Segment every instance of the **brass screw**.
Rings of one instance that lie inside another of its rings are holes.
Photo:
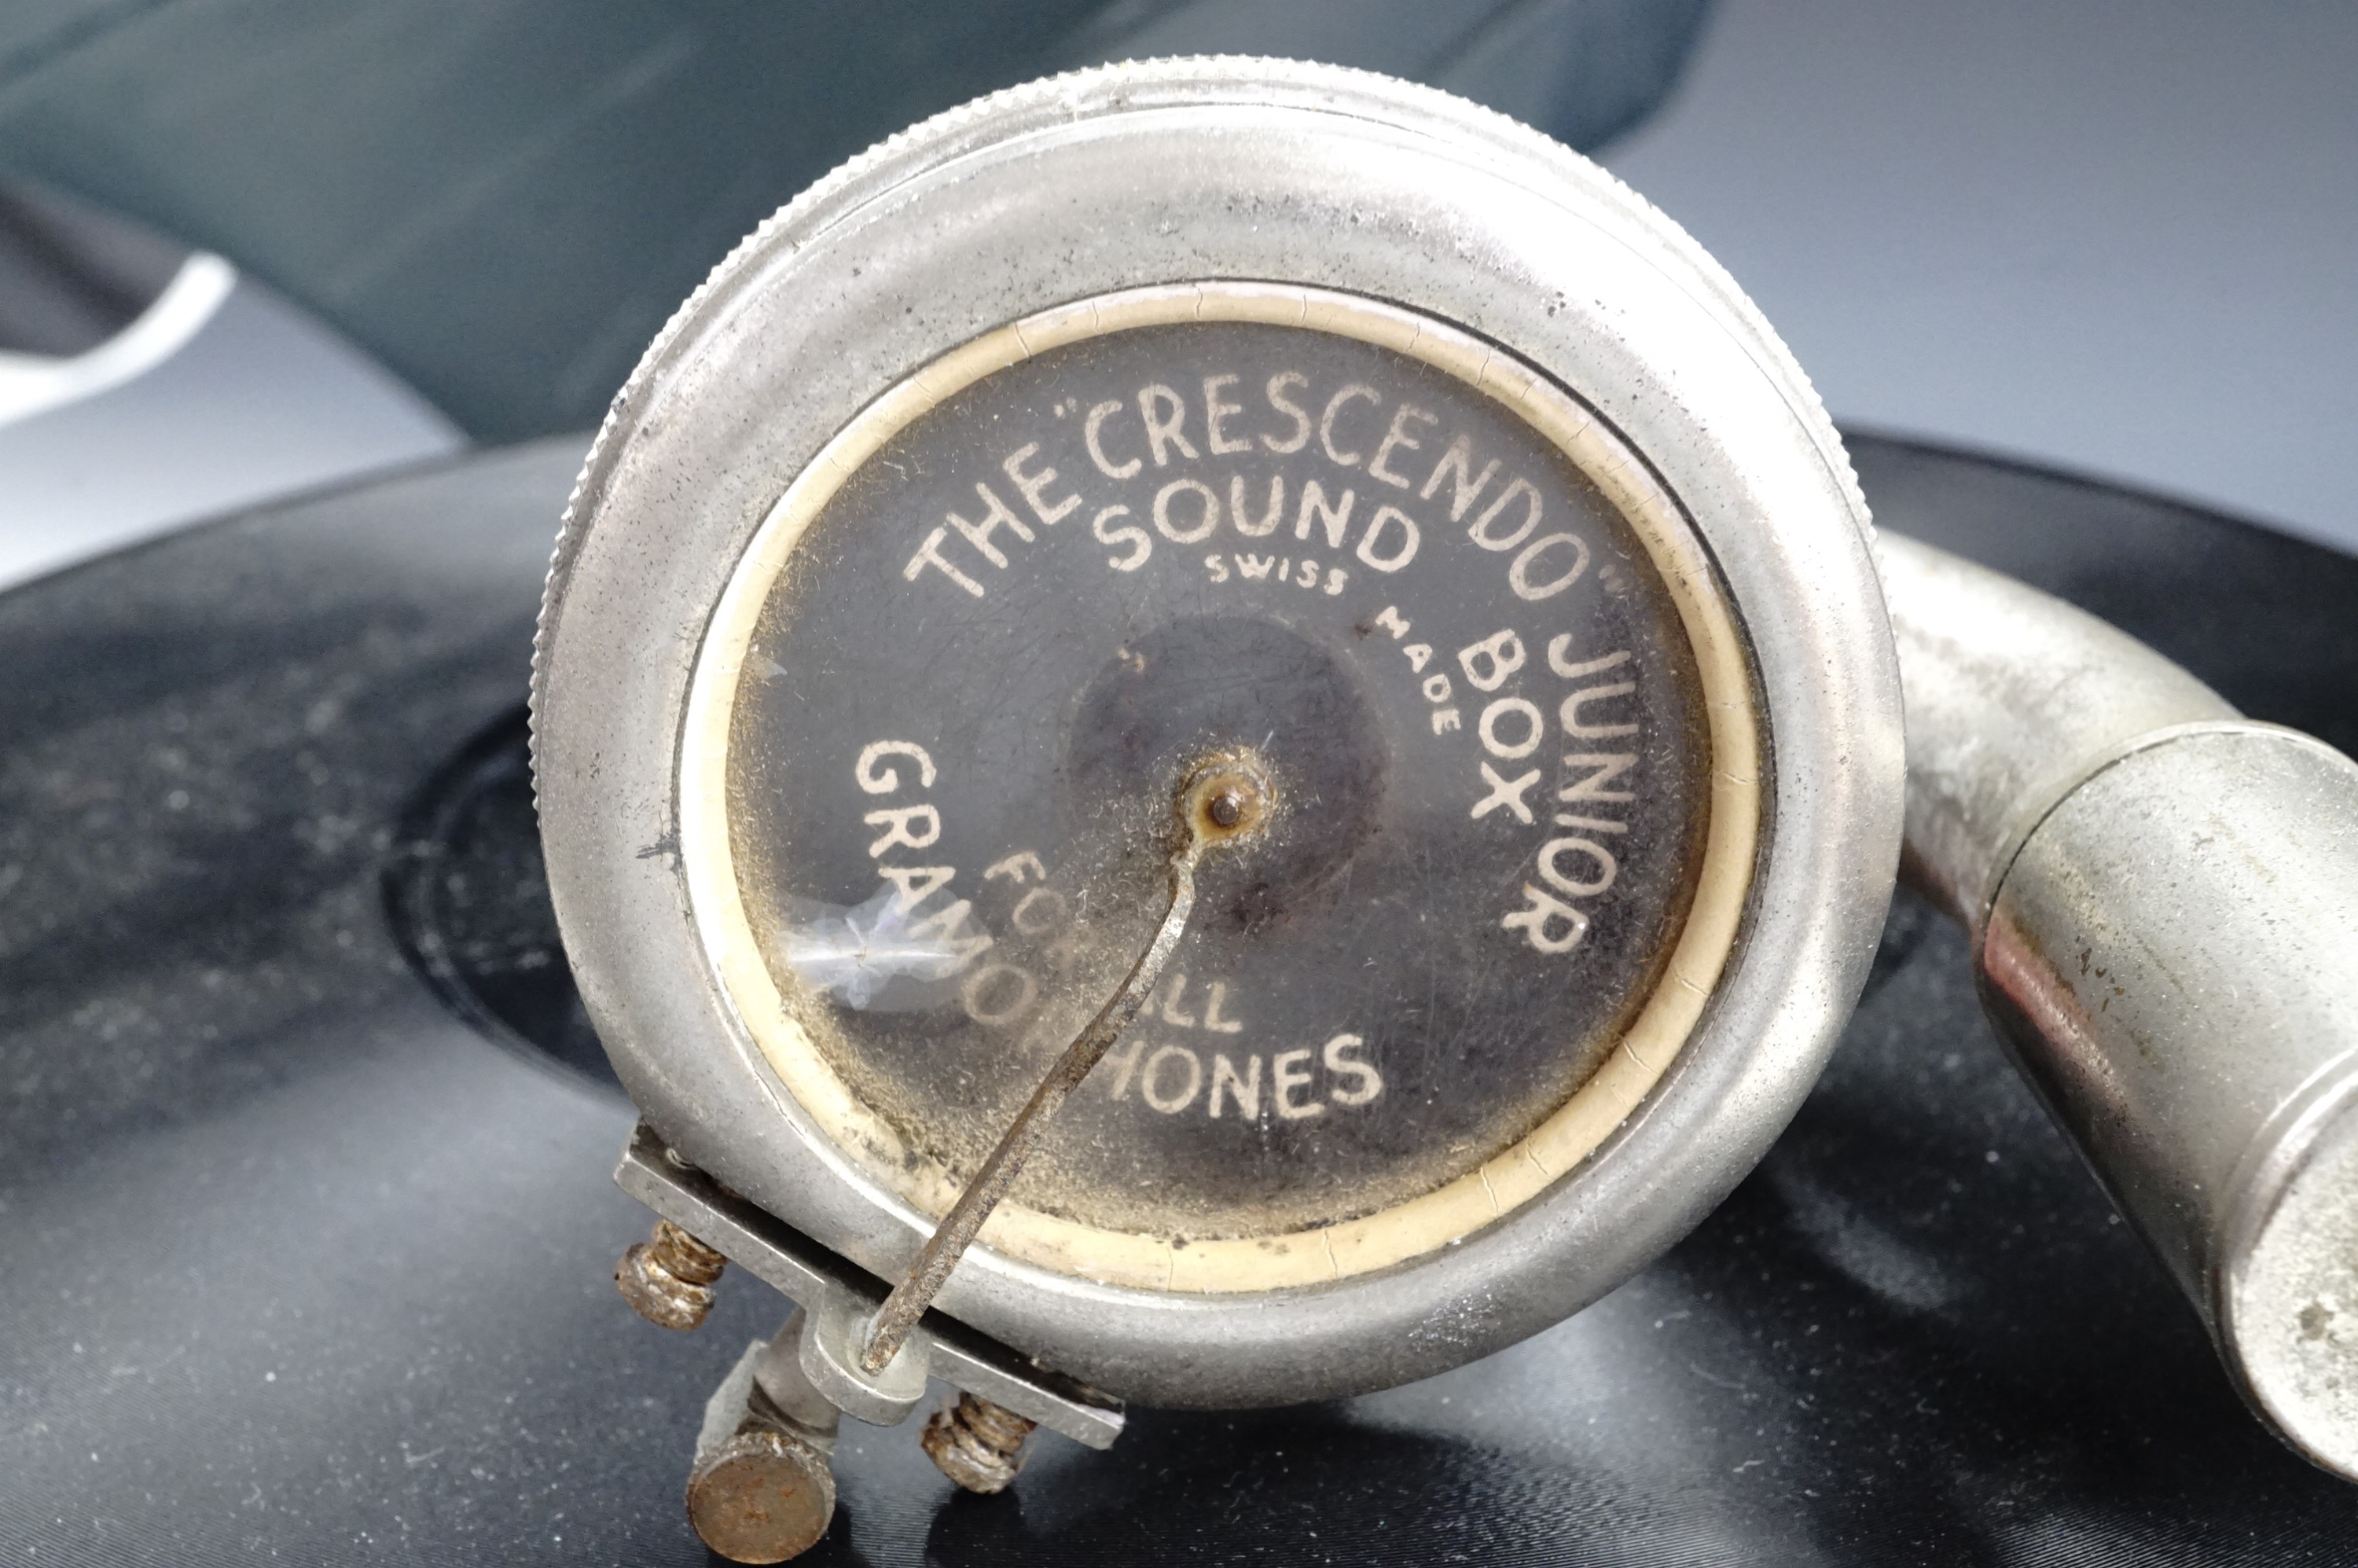
[[[1247,748],[1212,753],[1199,762],[1182,781],[1176,804],[1182,837],[1212,845],[1239,842],[1263,830],[1276,805],[1276,787],[1259,754]]]
[[[631,1246],[617,1265],[615,1276],[618,1291],[643,1317],[660,1326],[686,1332],[702,1325],[714,1301],[713,1285],[725,1271],[726,1257],[668,1221],[658,1219],[649,1240]]]
[[[921,1445],[942,1472],[966,1491],[987,1495],[1000,1492],[1012,1482],[1022,1467],[1021,1451],[1036,1423],[987,1400],[962,1391],[955,1404],[936,1411],[920,1438]]]
[[[836,1488],[827,1454],[809,1441],[756,1386],[736,1433],[702,1458],[691,1475],[686,1496],[690,1522],[704,1543],[717,1554],[741,1564],[787,1562],[822,1539],[832,1518]]]

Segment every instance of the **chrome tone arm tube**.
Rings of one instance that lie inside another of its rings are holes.
[[[2117,630],[2010,579],[1887,533],[1880,551],[1906,694],[1909,774],[1903,874],[1967,927],[1985,1006],[2026,1076],[2197,1306],[2244,1395],[2281,1436],[2320,1466],[2358,1480],[2358,764],[2310,737],[2248,721],[2188,674]]]

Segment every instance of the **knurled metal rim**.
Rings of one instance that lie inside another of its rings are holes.
[[[1501,345],[1613,426],[1686,511],[1744,620],[1773,758],[1768,828],[1737,952],[1682,1060],[1589,1161],[1505,1220],[1426,1258],[1328,1286],[1200,1297],[1086,1283],[984,1251],[969,1257],[940,1300],[944,1310],[1114,1393],[1150,1402],[1233,1406],[1314,1398],[1428,1376],[1545,1326],[1609,1289],[1686,1232],[1764,1152],[1813,1081],[1870,960],[1898,858],[1902,770],[1897,675],[1860,503],[1837,438],[1796,366],[1733,285],[1683,234],[1576,154],[1455,98],[1362,73],[1267,60],[1208,59],[1130,64],[1034,83],[942,115],[855,159],[758,230],[675,317],[622,394],[588,461],[559,542],[535,659],[535,767],[557,908],[591,1015],[646,1119],[689,1159],[820,1241],[887,1276],[914,1253],[925,1224],[818,1137],[745,1037],[698,946],[677,855],[676,752],[690,668],[709,611],[757,524],[800,470],[865,405],[941,352],[1020,318],[1094,293],[1228,278],[1336,289],[1397,304]]]

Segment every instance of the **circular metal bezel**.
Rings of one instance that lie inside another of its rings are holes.
[[[1296,287],[1216,282],[1137,289],[1076,301],[1001,327],[931,362],[860,410],[771,508],[723,592],[699,649],[680,743],[679,849],[694,916],[735,1016],[818,1133],[838,1150],[872,1148],[867,1176],[932,1222],[950,1210],[960,1187],[937,1159],[909,1147],[853,1093],[791,1012],[744,910],[729,829],[728,759],[741,676],[762,611],[810,524],[873,453],[937,405],[1021,360],[1104,333],[1184,322],[1247,321],[1376,341],[1452,374],[1513,410],[1591,479],[1630,524],[1668,588],[1696,664],[1710,729],[1711,813],[1694,896],[1665,974],[1601,1067],[1533,1130],[1469,1173],[1410,1199],[1348,1220],[1282,1233],[1195,1238],[1185,1243],[1081,1224],[1006,1198],[980,1238],[1000,1255],[1100,1283],[1164,1291],[1243,1292],[1332,1282],[1417,1260],[1513,1212],[1579,1164],[1635,1109],[1687,1044],[1734,946],[1760,845],[1761,749],[1751,671],[1740,631],[1705,554],[1675,502],[1613,431],[1558,388],[1499,351],[1449,327],[1363,297]]]
[[[1222,1406],[1285,1402],[1394,1384],[1448,1368],[1549,1325],[1612,1288],[1689,1230],[1757,1161],[1812,1084],[1871,958],[1898,860],[1902,773],[1898,677],[1860,502],[1837,438],[1796,366],[1732,283],[1683,234],[1586,161],[1530,131],[1447,95],[1353,71],[1254,59],[1129,64],[1036,83],[950,112],[855,159],[763,226],[676,316],[623,390],[590,458],[557,549],[535,668],[535,762],[553,894],[585,1000],[625,1084],[655,1130],[685,1156],[815,1238],[887,1277],[914,1256],[925,1220],[868,1180],[817,1130],[747,1036],[704,949],[680,853],[679,758],[694,665],[714,609],[771,508],[863,409],[942,354],[1028,317],[1089,297],[1222,280],[1325,289],[1395,305],[1500,347],[1611,427],[1686,516],[1736,607],[1757,670],[1768,800],[1737,946],[1678,1060],[1585,1161],[1503,1218],[1435,1252],[1333,1283],[1210,1295],[1090,1283],[988,1249],[970,1254],[940,1298],[942,1309],[1110,1392],[1149,1402]]]

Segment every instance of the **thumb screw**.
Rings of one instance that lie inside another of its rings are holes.
[[[726,1258],[669,1221],[658,1219],[650,1240],[630,1247],[618,1264],[615,1276],[619,1292],[642,1316],[660,1326],[686,1332],[702,1325],[714,1301],[713,1285],[725,1271]]]
[[[1036,1423],[993,1402],[962,1391],[955,1406],[941,1408],[930,1420],[919,1442],[939,1469],[962,1488],[979,1494],[997,1494],[1011,1483],[1022,1467],[1020,1453]]]

